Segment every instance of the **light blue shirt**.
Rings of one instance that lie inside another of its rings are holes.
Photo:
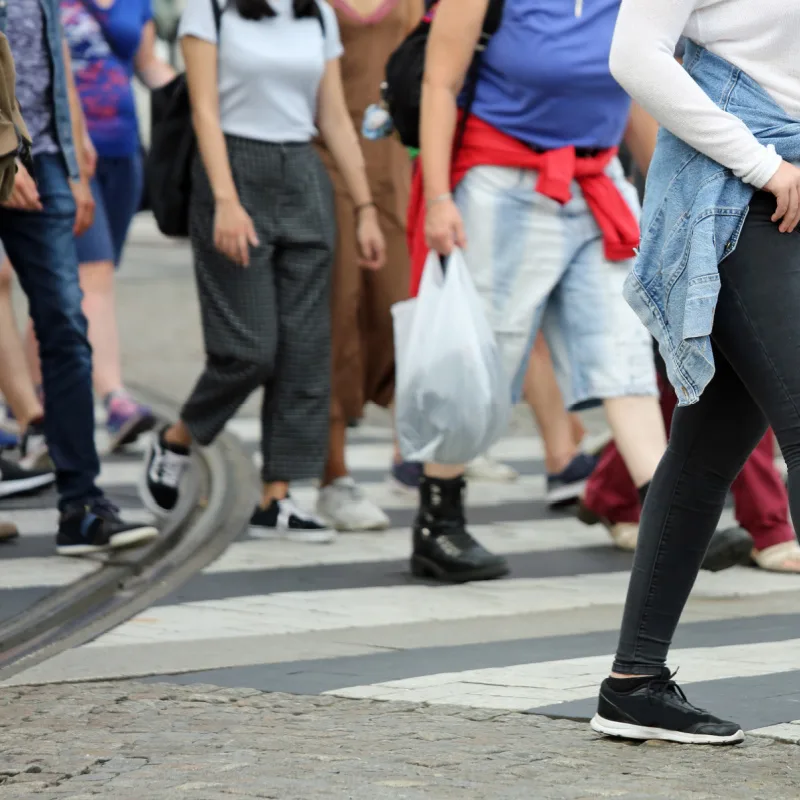
[[[642,242],[635,265],[625,284],[625,297],[657,341],[680,405],[695,404],[715,373],[710,337],[720,285],[719,264],[735,249],[755,188],[735,177],[733,173],[662,128],[648,173],[642,221]],[[788,115],[759,84],[727,61],[688,41],[683,66],[715,104],[741,119],[762,145],[773,147],[786,162],[800,163],[800,120]]]

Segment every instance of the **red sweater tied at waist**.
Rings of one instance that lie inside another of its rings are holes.
[[[609,148],[592,157],[578,158],[573,146],[539,153],[517,139],[503,133],[475,116],[469,116],[462,144],[454,156],[451,171],[451,190],[455,188],[471,168],[479,166],[499,166],[539,171],[536,192],[565,205],[571,198],[570,186],[573,180],[577,180],[585,200],[601,231],[606,258],[612,262],[632,258],[640,237],[638,221],[624,197],[605,170],[617,153],[617,148]],[[411,261],[411,296],[416,296],[428,251],[425,241],[425,220],[426,210],[421,163],[418,158],[412,182],[408,214],[407,236]]]

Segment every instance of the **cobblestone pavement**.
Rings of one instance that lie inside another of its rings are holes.
[[[323,798],[425,800],[525,798],[529,800],[580,800],[605,797],[628,798],[794,800],[800,795],[797,747],[753,736],[739,748],[678,748],[662,743],[637,746],[601,740],[583,724],[522,714],[321,697],[305,697],[203,686],[184,687],[118,682],[0,690],[0,796],[5,800],[89,800],[98,796],[120,800],[228,800],[235,797],[304,800]]]

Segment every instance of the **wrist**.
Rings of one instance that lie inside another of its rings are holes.
[[[354,209],[355,216],[357,221],[360,221],[366,217],[374,216],[377,215],[377,208],[373,200],[356,205]]]
[[[215,204],[219,206],[222,205],[229,205],[233,204],[238,203],[238,196],[234,193],[220,193],[214,195]]]
[[[426,209],[429,210],[433,207],[440,204],[453,201],[453,196],[451,191],[445,191],[435,194],[433,194],[426,199]]]

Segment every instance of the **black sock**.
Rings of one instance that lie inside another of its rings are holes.
[[[190,448],[169,442],[165,439],[165,435],[168,428],[165,427],[162,431],[159,437],[160,444],[166,449],[178,455],[188,456],[190,453]]]
[[[655,678],[661,676],[648,675],[629,678],[619,678],[609,677],[606,681],[610,689],[617,692],[624,692],[631,691],[647,684]]]
[[[650,486],[650,481],[646,483],[638,489],[638,494],[641,507],[644,505],[645,499]]]

